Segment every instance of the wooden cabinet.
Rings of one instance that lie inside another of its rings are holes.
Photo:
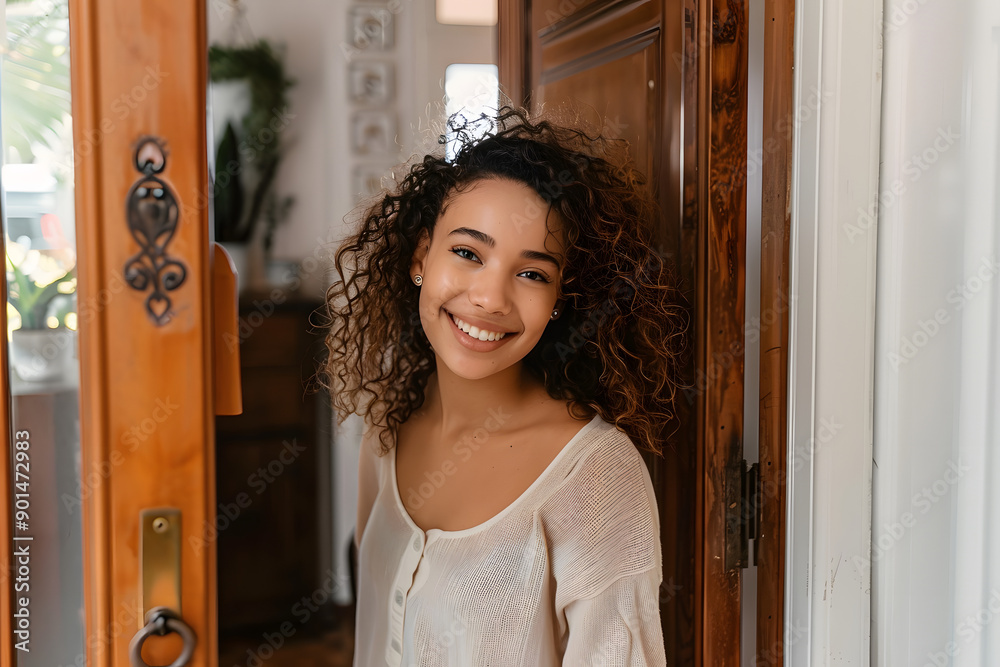
[[[287,619],[292,605],[315,592],[329,561],[329,456],[331,424],[327,392],[316,390],[315,375],[324,349],[321,332],[309,320],[322,301],[288,296],[277,304],[270,294],[241,296],[239,334],[241,350],[243,414],[217,417],[216,455],[219,623],[220,631],[267,626],[275,627]],[[211,538],[212,527],[206,527],[206,538]]]

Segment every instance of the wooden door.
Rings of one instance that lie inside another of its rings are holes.
[[[68,0],[74,158],[78,399],[57,406],[43,397],[28,411],[23,401],[3,402],[0,424],[13,438],[4,438],[0,488],[7,509],[17,489],[10,465],[27,441],[38,475],[30,486],[32,523],[12,523],[9,511],[0,520],[0,539],[6,545],[31,544],[32,554],[23,578],[31,586],[16,592],[9,578],[0,589],[0,663],[13,666],[64,664],[110,667],[128,667],[131,639],[147,624],[146,609],[162,605],[171,608],[194,634],[191,665],[216,665],[216,546],[207,527],[215,524],[214,415],[239,412],[238,346],[215,344],[235,331],[237,299],[234,273],[227,255],[209,240],[209,175],[206,147],[206,8],[203,0],[158,3],[117,0]],[[60,410],[79,410],[79,439],[75,503],[82,515],[82,545],[60,540],[36,515],[55,499],[44,477],[53,457],[64,464],[74,456],[69,440],[48,434],[45,420]],[[185,645],[177,632],[147,640],[141,652],[148,664],[170,664]],[[57,607],[46,591],[65,591],[76,575],[82,584],[79,609],[67,599]],[[9,397],[11,388],[7,345],[0,345],[0,384]],[[68,635],[79,639],[50,663],[38,657]],[[18,577],[21,563],[10,549],[3,549],[0,570]],[[73,567],[57,567],[60,554],[77,550],[83,559]],[[59,625],[45,610],[60,611]]]
[[[757,665],[782,665],[782,595],[784,539],[784,371],[787,358],[787,307],[774,310],[780,317],[756,329],[762,340],[760,466],[747,471],[743,458],[746,231],[748,0],[725,2],[714,0],[502,0],[500,4],[500,85],[506,95],[533,108],[571,103],[577,108],[590,107],[608,135],[628,139],[637,165],[647,176],[664,214],[657,232],[657,250],[676,268],[693,314],[692,351],[686,381],[690,384],[678,406],[678,429],[661,459],[645,455],[659,500],[664,576],[660,599],[668,665],[740,665],[741,581],[748,559],[746,538],[755,538],[758,570]],[[793,2],[767,2],[765,25],[765,86],[764,223],[765,250],[762,265],[762,306],[770,310],[787,301],[788,210]]]

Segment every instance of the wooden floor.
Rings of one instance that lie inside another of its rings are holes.
[[[279,628],[249,632],[236,636],[220,636],[220,654],[219,667],[351,667],[353,659],[354,631],[354,605],[337,608],[334,618],[327,628],[318,631],[298,632],[286,638],[280,634]]]

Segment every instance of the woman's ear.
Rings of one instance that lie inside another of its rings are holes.
[[[425,260],[429,250],[430,240],[429,234],[426,227],[419,232],[418,241],[412,257],[410,270],[411,280],[414,276],[423,274]]]

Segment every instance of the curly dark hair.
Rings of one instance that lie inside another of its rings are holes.
[[[675,274],[652,247],[653,228],[660,210],[646,189],[647,180],[628,158],[628,142],[532,115],[527,110],[504,103],[493,118],[483,115],[471,122],[456,114],[447,120],[457,148],[453,159],[429,154],[413,164],[399,185],[366,206],[359,227],[336,249],[335,266],[340,277],[326,292],[326,312],[330,325],[325,342],[328,355],[319,374],[343,423],[348,414],[367,414],[380,429],[381,454],[389,452],[399,426],[424,403],[427,380],[435,369],[436,358],[422,329],[418,308],[419,290],[408,272],[422,230],[432,233],[447,198],[483,179],[505,179],[529,185],[560,215],[566,235],[566,260],[559,296],[564,315],[548,324],[540,340],[522,363],[553,399],[567,400],[572,416],[581,420],[597,413],[628,435],[638,447],[660,455],[665,426],[673,417],[677,389],[690,386],[679,382],[689,320],[686,302],[674,282]],[[370,403],[360,405],[363,394],[370,394]]]

